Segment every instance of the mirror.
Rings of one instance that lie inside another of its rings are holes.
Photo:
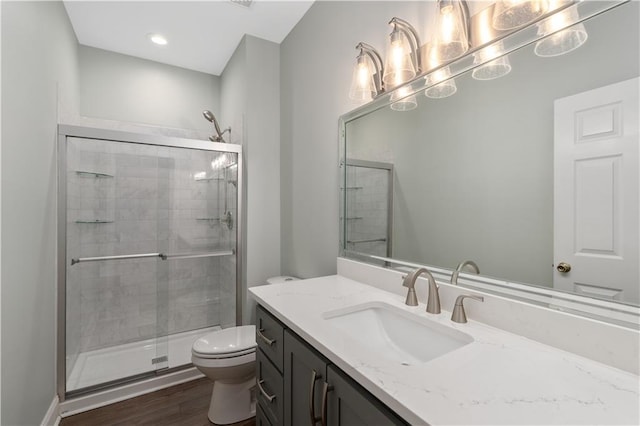
[[[450,274],[462,260],[477,262],[481,275],[461,274],[460,284],[476,277],[487,277],[486,282],[508,282],[519,288],[578,294],[587,298],[634,306],[639,305],[639,202],[638,145],[639,3],[630,1],[583,21],[588,37],[586,43],[572,52],[552,58],[534,55],[535,42],[510,52],[511,73],[493,80],[475,80],[470,70],[455,77],[455,95],[434,100],[417,91],[418,106],[415,110],[401,112],[390,109],[387,95],[342,117],[341,255],[388,266],[417,264]],[[383,164],[393,175],[386,179],[356,172],[353,164]],[[622,93],[623,102],[611,94]],[[392,184],[392,192],[383,189]]]

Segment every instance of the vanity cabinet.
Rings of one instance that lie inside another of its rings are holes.
[[[258,393],[257,424],[295,426],[312,425],[350,426],[367,425],[407,425],[404,421],[316,350],[293,332],[289,330],[259,305],[256,317],[260,325],[260,318],[268,318],[281,326],[283,331],[282,347],[283,351],[282,368],[278,369],[272,359],[260,346],[261,337],[258,337],[257,366]]]

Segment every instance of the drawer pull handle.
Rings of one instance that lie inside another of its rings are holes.
[[[258,337],[260,337],[267,345],[272,346],[274,342],[275,344],[275,339],[270,339],[263,335],[262,332],[265,330],[263,329],[258,329],[256,332]]]
[[[266,392],[262,386],[262,385],[264,382],[264,380],[259,380],[257,383],[259,389],[261,394],[267,399],[269,403],[272,403],[273,401],[276,397],[276,395],[270,395]]]
[[[328,403],[327,398],[328,392],[332,391],[334,388],[326,382],[325,381],[323,387],[322,402],[322,406],[321,425],[323,426],[327,426],[327,407]]]
[[[316,370],[312,370],[310,386],[309,405],[309,411],[311,423],[311,426],[315,426],[315,425],[321,418],[315,416],[314,402],[315,396],[315,387],[316,381],[322,378],[322,376],[317,374]]]

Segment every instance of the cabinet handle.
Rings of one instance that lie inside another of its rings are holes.
[[[272,403],[275,398],[276,398],[276,395],[270,395],[266,392],[262,386],[262,385],[264,382],[264,380],[259,380],[257,383],[259,389],[262,395],[267,399],[269,403]]]
[[[256,331],[258,337],[260,337],[267,345],[272,346],[275,341],[275,339],[270,339],[263,335],[262,332],[265,330],[261,328]]]
[[[326,426],[327,424],[327,396],[328,392],[333,390],[334,388],[326,382],[325,381],[323,385],[322,404],[321,425]]]
[[[311,423],[311,426],[315,426],[315,425],[321,418],[315,416],[314,402],[315,396],[315,384],[317,380],[322,378],[322,376],[317,374],[316,370],[312,370],[310,386],[309,405],[309,411]]]

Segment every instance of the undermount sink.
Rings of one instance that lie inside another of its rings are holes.
[[[385,358],[406,365],[411,365],[426,362],[473,342],[473,338],[464,333],[382,302],[372,302],[326,312],[322,316],[329,323],[355,341],[364,349]]]

